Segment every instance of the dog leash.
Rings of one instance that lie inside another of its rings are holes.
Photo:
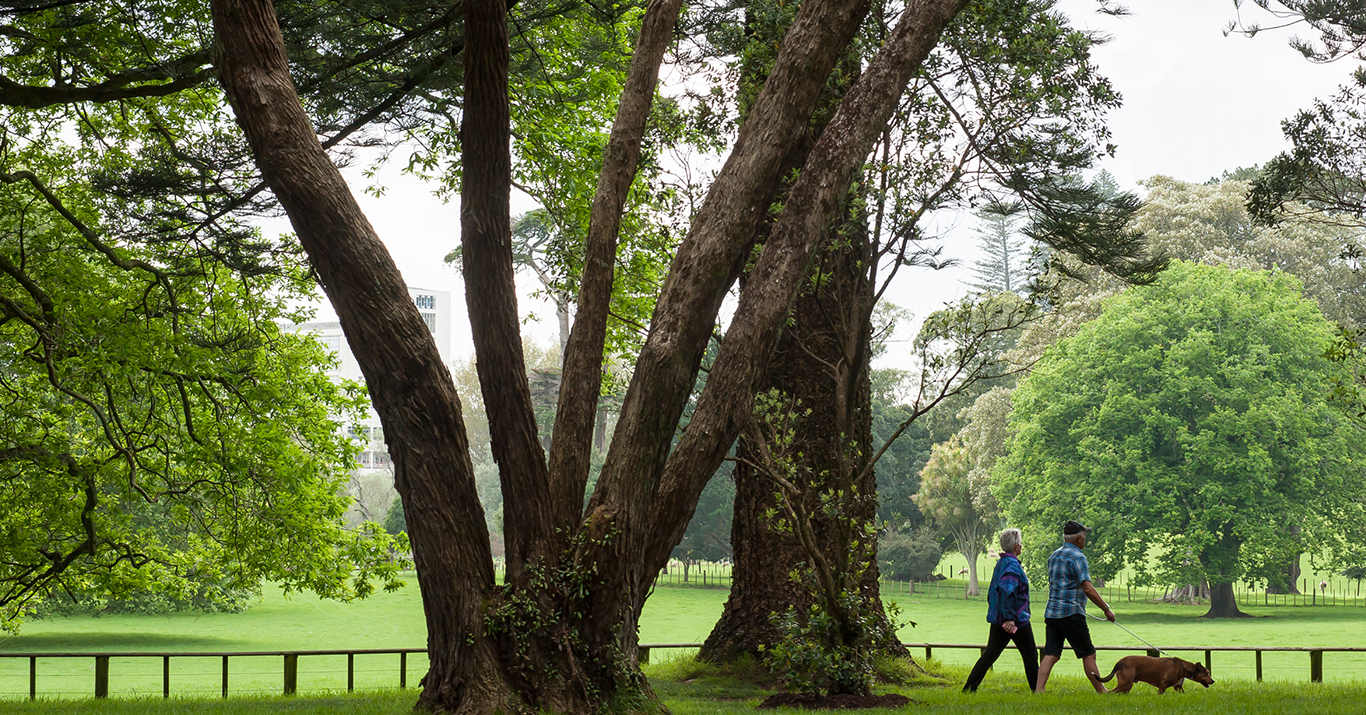
[[[1127,633],[1146,645],[1151,649],[1160,653],[1166,655],[1165,651],[1151,644],[1117,621],[1110,621],[1115,625],[1119,627]],[[1088,617],[1100,621],[1107,621],[1107,619],[1083,612]]]

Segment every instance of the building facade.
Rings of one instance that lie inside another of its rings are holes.
[[[427,289],[409,286],[408,291],[434,338],[443,363],[449,367],[451,363],[451,295],[449,291]],[[326,374],[338,380],[354,380],[363,384],[365,379],[337,321],[317,321],[290,325],[285,327],[287,331],[311,334],[337,357],[338,364]],[[358,467],[363,470],[387,470],[392,467],[377,412],[370,406],[363,421],[351,429],[352,437],[361,445]]]

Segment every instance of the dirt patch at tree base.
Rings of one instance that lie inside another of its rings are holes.
[[[757,708],[764,709],[786,706],[807,709],[853,709],[876,708],[896,708],[915,702],[906,696],[895,694],[861,696],[855,695],[834,695],[828,696],[798,693],[777,693],[765,699]]]

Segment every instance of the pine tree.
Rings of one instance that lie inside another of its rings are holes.
[[[1021,292],[1027,288],[1030,269],[1030,241],[1018,236],[1018,229],[1022,219],[1023,205],[1017,202],[1005,203],[993,202],[977,212],[979,223],[976,233],[983,258],[975,261],[973,269],[977,282],[969,285],[973,288],[983,292]]]

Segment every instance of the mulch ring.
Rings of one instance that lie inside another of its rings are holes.
[[[860,696],[856,695],[834,695],[828,696],[798,693],[776,693],[763,701],[757,708],[766,709],[785,706],[807,709],[854,709],[877,708],[894,708],[903,706],[913,702],[910,698],[897,694]]]

